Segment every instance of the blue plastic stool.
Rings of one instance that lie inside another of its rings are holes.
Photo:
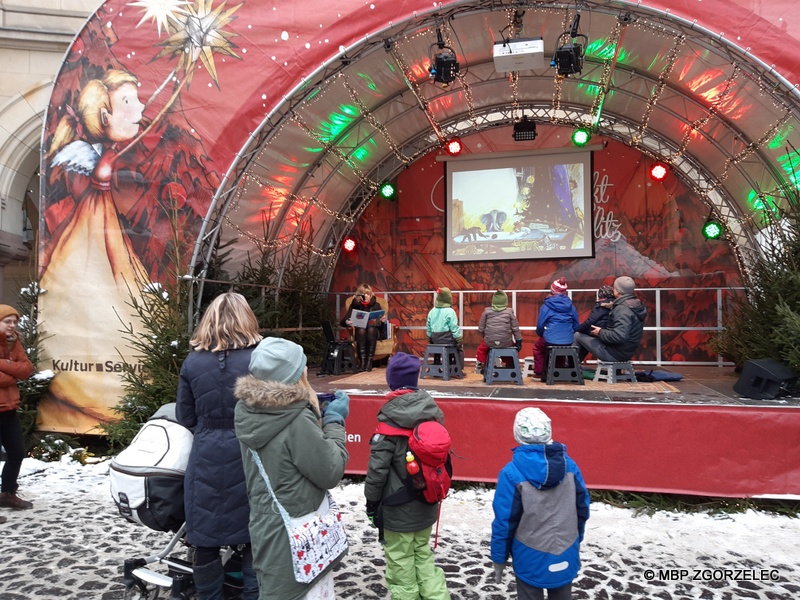
[[[422,363],[420,378],[424,379],[426,375],[435,378],[440,378],[447,382],[451,377],[458,378],[463,377],[458,350],[455,346],[435,345],[428,345]],[[440,364],[436,364],[428,361],[432,358],[434,362],[438,355]]]
[[[517,349],[513,348],[490,348],[486,364],[484,368],[484,382],[490,384],[497,382],[513,382],[519,385],[524,385]],[[497,366],[497,362],[504,358],[512,359],[512,366],[508,367],[504,366]]]
[[[553,385],[556,381],[573,382],[581,385],[585,385],[582,373],[581,364],[577,346],[560,346],[556,345],[547,347],[549,357],[546,375],[546,385]],[[557,361],[565,365],[566,366],[557,366]],[[560,357],[564,361],[558,361]]]
[[[637,382],[634,369],[631,362],[608,362],[598,361],[594,377],[594,381],[606,381],[611,384],[624,381],[633,382]]]

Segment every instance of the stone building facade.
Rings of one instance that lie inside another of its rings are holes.
[[[17,304],[19,287],[36,277],[35,253],[38,227],[39,163],[43,122],[53,83],[68,47],[89,16],[99,5],[99,0],[18,0],[11,2],[0,0],[0,303]]]

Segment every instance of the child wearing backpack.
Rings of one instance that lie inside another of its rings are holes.
[[[509,556],[512,557],[517,589],[517,598],[521,600],[543,600],[546,588],[548,600],[570,600],[571,584],[580,569],[579,546],[584,536],[585,524],[589,517],[589,495],[577,464],[568,456],[565,445],[552,440],[551,420],[539,408],[527,407],[518,412],[514,421],[514,438],[520,445],[513,450],[512,460],[500,471],[493,501],[494,519],[492,523],[491,553],[496,583],[500,584]]]
[[[391,391],[387,395],[387,400],[378,413],[378,431],[370,441],[371,449],[365,483],[366,513],[383,535],[387,585],[394,600],[444,600],[450,598],[443,570],[435,566],[430,541],[433,524],[437,522],[440,502],[430,503],[420,494],[414,494],[414,479],[419,479],[422,459],[410,452],[409,432],[436,423],[443,423],[444,415],[431,395],[417,387],[421,364],[420,358],[399,351],[389,361],[386,371],[386,381]],[[445,481],[441,479],[435,484],[436,490],[445,494],[449,488],[449,473]],[[449,453],[449,437],[443,444],[447,446],[445,454]],[[385,427],[392,433],[379,433]],[[414,477],[409,476],[414,471],[418,471]]]

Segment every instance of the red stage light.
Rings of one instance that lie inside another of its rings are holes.
[[[658,181],[663,181],[668,173],[668,168],[665,164],[661,163],[655,163],[650,169],[650,176],[653,180]]]
[[[344,239],[342,243],[342,247],[344,251],[350,253],[355,251],[357,247],[357,241],[352,237],[349,236]]]
[[[459,138],[452,138],[446,142],[444,148],[447,153],[452,156],[458,156],[462,152],[463,148],[463,144]]]

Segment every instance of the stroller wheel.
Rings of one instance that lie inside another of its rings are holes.
[[[160,587],[156,586],[149,586],[145,584],[139,584],[141,585],[136,585],[126,588],[123,596],[123,600],[155,600],[159,598]]]

